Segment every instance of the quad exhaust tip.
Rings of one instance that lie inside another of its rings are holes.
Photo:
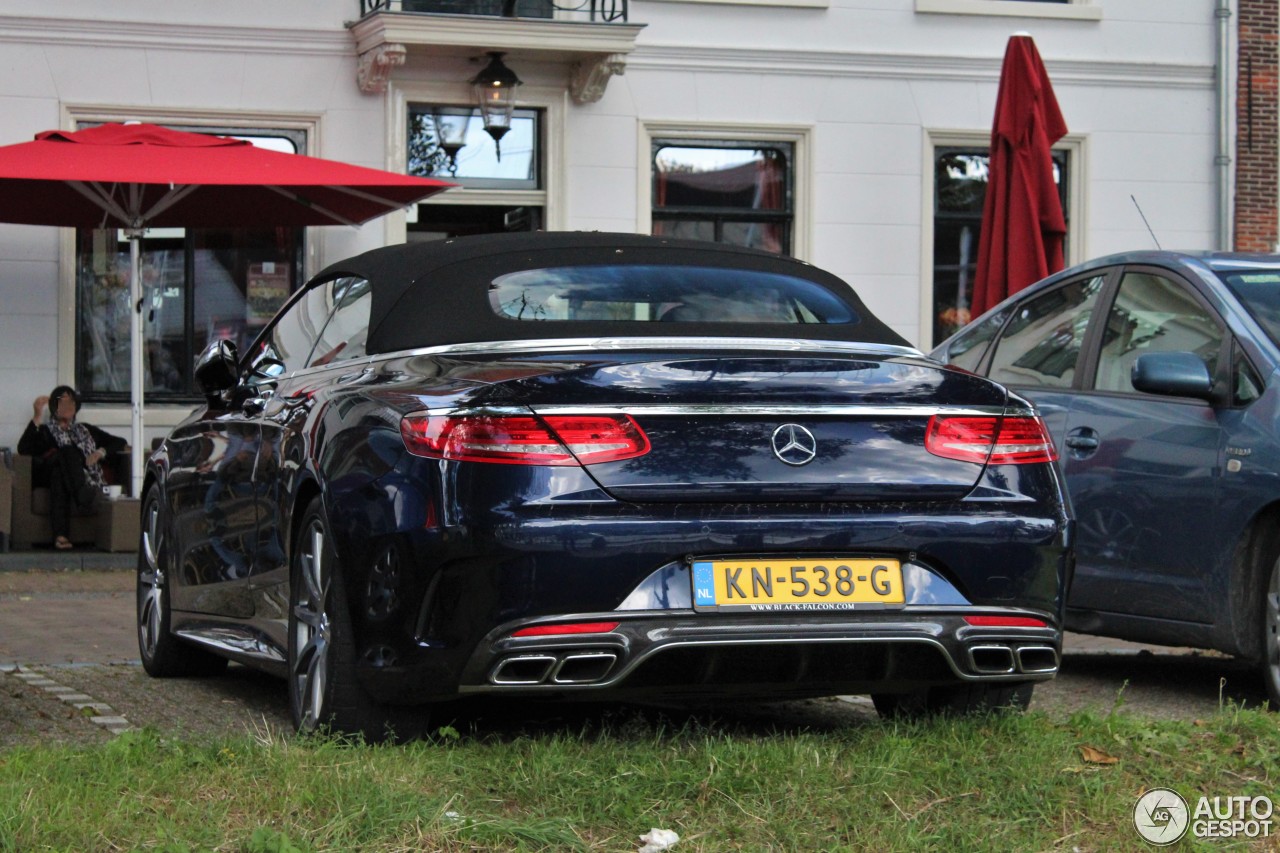
[[[488,678],[492,684],[503,686],[526,686],[544,684],[573,685],[599,683],[607,678],[617,660],[616,652],[594,650],[568,652],[560,655],[538,654],[517,655],[504,658],[497,663]]]
[[[1052,673],[1058,669],[1059,663],[1056,649],[1051,646],[1010,646],[997,644],[971,645],[967,650],[972,668],[975,672],[985,675],[1000,675],[1018,673],[1035,674]]]
[[[1029,673],[1038,673],[1053,672],[1058,669],[1059,663],[1056,649],[1051,646],[1021,646],[1016,649],[1019,671]]]
[[[1006,674],[1015,672],[1016,668],[1013,650],[1009,646],[993,645],[970,646],[968,651],[972,667],[975,671],[985,674]]]

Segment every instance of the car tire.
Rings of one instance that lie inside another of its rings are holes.
[[[1003,682],[999,683],[967,683],[935,686],[905,693],[873,694],[871,698],[878,713],[884,719],[916,719],[933,716],[961,716],[975,714],[988,714],[1007,710],[1021,712],[1028,708],[1034,689],[1034,682]]]
[[[307,506],[293,554],[290,588],[288,664],[288,688],[292,720],[299,733],[330,733],[357,736],[371,743],[402,734],[392,729],[391,709],[373,701],[356,679],[356,658],[346,594],[341,580],[338,560],[319,497]]]
[[[227,668],[227,659],[181,640],[172,633],[168,577],[167,573],[169,556],[166,544],[165,525],[162,518],[159,489],[153,488],[146,495],[143,502],[137,566],[136,601],[136,622],[140,657],[144,670],[153,677],[203,676],[219,674]]]
[[[1272,710],[1280,710],[1280,558],[1272,564],[1264,591],[1262,621],[1262,672],[1271,706]]]

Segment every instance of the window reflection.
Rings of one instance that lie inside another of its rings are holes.
[[[775,273],[705,267],[636,265],[632,266],[585,266],[527,270],[500,276],[490,288],[490,305],[498,315],[517,320],[597,320],[658,322],[775,323],[857,323],[851,308],[824,288],[809,281]]]
[[[671,140],[655,140],[653,149],[652,230],[655,235],[721,242],[787,254],[791,252],[793,147],[787,142],[726,142],[700,141],[696,144]]]
[[[144,317],[144,391],[157,397],[198,398],[191,370],[196,355],[215,339],[230,339],[243,352],[294,290],[301,250],[301,228],[268,229],[152,229],[144,236],[141,247],[141,280]],[[81,229],[77,235],[77,384],[90,399],[109,399],[130,393],[130,265],[128,241],[118,229]]]
[[[1211,376],[1215,375],[1222,342],[1222,332],[1216,320],[1179,284],[1161,276],[1142,273],[1128,273],[1124,277],[1104,329],[1095,385],[1098,390],[1133,392],[1131,375],[1134,362],[1144,353],[1163,352],[1193,352],[1204,361]]]
[[[1070,283],[1030,300],[1016,309],[996,347],[989,374],[992,379],[1002,383],[1066,388],[1072,385],[1078,358],[1089,320],[1106,277],[1100,275]]]

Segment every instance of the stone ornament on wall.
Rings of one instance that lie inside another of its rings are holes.
[[[382,45],[360,54],[357,75],[357,81],[360,91],[371,94],[385,93],[393,68],[404,64],[407,52],[404,45],[395,43]]]
[[[581,104],[598,102],[602,98],[610,78],[615,75],[620,76],[625,73],[625,54],[610,54],[594,60],[577,62],[573,67],[570,79],[570,93],[575,103]]]

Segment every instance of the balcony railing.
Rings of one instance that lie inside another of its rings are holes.
[[[361,17],[382,12],[401,12],[419,14],[455,14],[511,18],[535,18],[565,20],[579,20],[608,23],[625,23],[628,19],[628,0],[562,0],[558,3],[553,0],[360,0]]]

